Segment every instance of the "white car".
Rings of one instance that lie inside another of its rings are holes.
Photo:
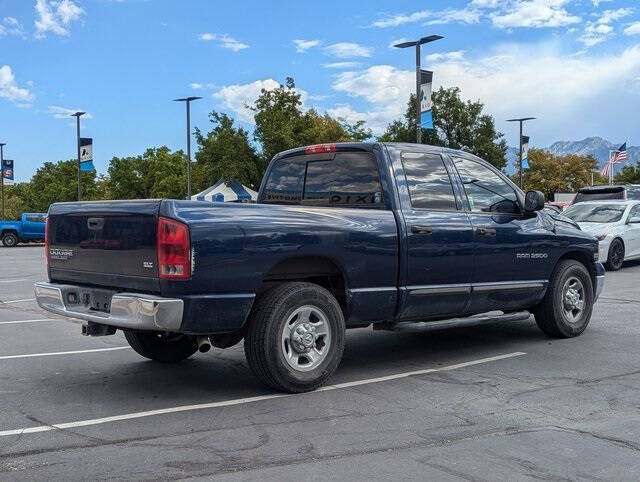
[[[582,230],[595,236],[599,242],[599,258],[608,270],[617,270],[621,268],[624,261],[635,259],[640,259],[640,200],[599,200],[593,201],[580,202],[569,207],[563,214],[579,224]]]

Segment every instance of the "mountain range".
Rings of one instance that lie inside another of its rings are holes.
[[[576,141],[556,141],[545,149],[556,155],[578,154],[585,155],[592,155],[598,162],[599,167],[602,168],[608,161],[610,150],[617,150],[623,142],[613,143],[600,137],[589,137],[582,140]],[[509,147],[507,153],[508,166],[506,170],[510,174],[516,171],[516,161],[519,147]],[[635,164],[640,162],[640,146],[628,146],[627,151],[627,159],[626,164]],[[618,166],[616,173],[620,168]]]

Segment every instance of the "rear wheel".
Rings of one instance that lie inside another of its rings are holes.
[[[134,350],[142,356],[153,360],[167,363],[178,362],[188,358],[196,352],[198,348],[195,338],[187,335],[173,334],[166,334],[154,332],[126,330],[124,330],[124,334],[127,341]]]
[[[614,239],[611,243],[609,249],[607,261],[605,264],[606,269],[611,271],[615,271],[620,270],[624,261],[625,254],[625,250],[623,242],[619,239]]]
[[[3,245],[6,247],[15,247],[18,243],[18,239],[17,234],[9,232],[11,233],[6,233],[2,238]]]
[[[341,308],[333,295],[325,289],[315,284],[299,282],[292,282],[283,284],[261,295],[252,309],[246,332],[244,347],[248,363],[254,374],[265,383],[275,389],[294,393],[314,390],[323,384],[335,371],[341,360],[344,348],[345,324]]]
[[[583,264],[574,260],[564,260],[558,264],[552,276],[544,299],[534,312],[537,324],[542,331],[549,336],[561,338],[575,337],[581,334],[586,328],[590,321],[594,301],[593,286],[589,273]]]

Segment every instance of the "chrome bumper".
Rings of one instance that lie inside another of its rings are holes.
[[[601,276],[596,276],[595,296],[594,301],[595,303],[599,297],[604,287],[605,281],[605,276],[603,275],[599,275]]]
[[[151,295],[130,293],[114,293],[110,299],[110,308],[109,312],[94,310],[81,302],[84,293],[96,292],[103,295],[110,292],[103,290],[94,290],[79,286],[37,282],[35,286],[35,297],[40,307],[50,312],[69,317],[121,328],[145,330],[180,331],[184,307],[182,299],[169,299]]]

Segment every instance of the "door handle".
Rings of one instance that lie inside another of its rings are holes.
[[[494,236],[496,235],[496,231],[494,228],[484,227],[479,227],[475,230],[477,234],[483,236]]]
[[[427,235],[432,233],[432,229],[430,226],[422,225],[412,225],[411,228],[411,233],[416,234],[427,234]]]

